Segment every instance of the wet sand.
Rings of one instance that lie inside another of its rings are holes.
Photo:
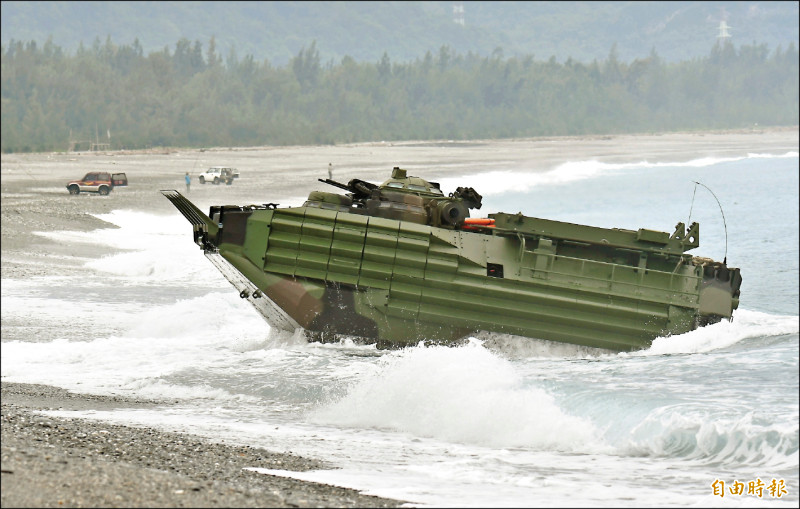
[[[373,143],[311,147],[274,147],[152,150],[135,152],[3,154],[0,186],[2,205],[2,280],[79,272],[86,261],[106,254],[93,245],[60,244],[32,232],[68,230],[88,231],[111,226],[94,216],[120,209],[141,210],[165,214],[178,213],[158,191],[171,188],[187,194],[183,176],[188,171],[193,177],[189,198],[204,211],[212,204],[282,203],[289,206],[312,190],[333,190],[316,179],[327,177],[328,162],[333,165],[333,179],[345,183],[353,177],[378,183],[385,180],[393,166],[405,167],[410,173],[430,180],[502,169],[548,171],[567,161],[594,160],[609,163],[655,161],[681,162],[704,157],[736,157],[754,153],[782,154],[798,150],[798,128],[788,128],[718,132],[612,136],[542,138],[498,141]],[[76,394],[52,387],[2,382],[2,507],[397,507],[403,502],[370,497],[352,490],[244,471],[245,466],[302,471],[330,467],[321,461],[246,447],[216,443],[193,436],[84,420],[46,417],[36,411],[51,409],[97,410],[165,403],[124,398]],[[103,197],[90,192],[69,196],[65,183],[92,171],[126,172],[130,185]],[[195,176],[210,165],[236,166],[242,176],[230,186],[200,185]],[[25,327],[3,314],[3,338],[10,327]]]

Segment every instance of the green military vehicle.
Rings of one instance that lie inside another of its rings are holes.
[[[446,196],[437,183],[414,177],[397,167],[381,186],[353,178],[347,185],[328,179],[320,180],[348,192],[344,194],[313,191],[301,207],[279,208],[275,204],[211,206],[208,216],[175,190],[161,191],[193,225],[194,240],[243,297],[251,302],[273,327],[291,331],[302,327],[311,339],[329,341],[344,335],[376,343],[379,348],[407,346],[422,340],[449,344],[478,331],[490,331],[618,351],[646,348],[655,337],[688,332],[700,326],[731,318],[739,300],[741,278],[739,269],[711,259],[691,256],[685,252],[699,246],[699,225],[678,223],[673,233],[648,230],[607,229],[507,213],[490,214],[485,218],[470,218],[470,211],[481,207],[482,196],[473,189],[460,187]]]

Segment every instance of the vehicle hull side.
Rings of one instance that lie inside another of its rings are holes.
[[[220,254],[300,326],[313,333],[358,335],[384,344],[400,346],[424,339],[452,342],[474,331],[486,330],[612,350],[633,350],[645,347],[657,336],[687,332],[696,326],[701,269],[680,263],[671,272],[558,255],[542,241],[533,250],[518,238],[453,230],[318,208],[301,207],[286,209],[227,212],[217,242]],[[503,278],[487,276],[487,266],[502,261]]]

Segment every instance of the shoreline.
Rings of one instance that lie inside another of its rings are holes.
[[[45,385],[2,382],[1,434],[2,486],[0,500],[2,507],[334,507],[400,507],[405,502],[361,494],[355,490],[248,471],[246,467],[299,471],[333,468],[321,461],[257,448],[219,443],[189,434],[105,423],[88,419],[55,417],[41,414],[41,410],[110,410],[116,408],[152,407],[163,403],[121,397],[80,394]]]
[[[174,207],[158,191],[163,189],[185,190],[184,175],[188,172],[194,179],[187,196],[202,210],[213,204],[286,203],[286,199],[305,197],[311,190],[328,188],[316,180],[327,176],[328,163],[332,164],[334,181],[345,182],[352,178],[382,182],[396,165],[429,180],[465,176],[500,170],[546,172],[568,162],[590,160],[606,163],[682,162],[705,157],[744,157],[755,152],[779,155],[798,150],[798,126],[771,129],[630,135],[574,136],[502,140],[378,142],[345,145],[196,149],[171,149],[163,153],[52,153],[0,154],[2,236],[1,241],[3,260],[0,270],[1,278],[22,278],[34,275],[55,275],[82,269],[83,263],[105,253],[102,247],[88,243],[59,243],[38,232],[81,231],[115,227],[97,216],[117,210],[138,210],[167,215],[176,213]],[[130,185],[114,189],[107,197],[85,192],[73,197],[66,190],[66,183],[92,171],[125,172]],[[200,185],[195,175],[209,166],[231,166],[239,169],[241,176],[230,186]]]
[[[674,136],[714,136],[747,135],[798,131],[800,125],[792,126],[759,126],[747,128],[731,128],[644,132],[638,133],[618,133],[608,134],[592,133],[572,135],[556,135],[486,139],[453,140],[449,139],[377,141],[366,141],[346,143],[334,143],[326,145],[266,145],[244,146],[174,147],[170,146],[135,149],[124,148],[100,151],[76,151],[12,152],[2,154],[6,156],[33,154],[68,154],[84,156],[89,155],[163,155],[189,151],[208,152],[232,152],[277,150],[295,148],[342,147],[379,146],[387,145],[396,146],[469,145],[491,143],[518,142],[535,142],[561,140],[577,141],[586,140],[608,140],[618,138],[632,138]]]
[[[568,161],[592,159],[611,163],[653,160],[680,162],[703,157],[735,157],[756,153],[784,154],[798,149],[798,127],[776,130],[557,137],[516,140],[498,140],[374,143],[335,146],[173,150],[165,153],[65,153],[1,154],[2,280],[81,274],[87,262],[113,252],[112,248],[85,242],[60,242],[35,232],[79,231],[87,233],[100,228],[117,228],[99,217],[118,209],[175,215],[174,206],[159,193],[160,188],[184,191],[183,175],[188,171],[193,177],[208,166],[227,165],[239,168],[242,176],[231,186],[199,185],[195,179],[187,196],[202,209],[218,203],[236,204],[278,202],[325,186],[316,180],[327,176],[327,164],[332,161],[335,181],[346,182],[350,177],[382,182],[393,166],[403,167],[420,176],[455,177],[508,167],[544,172]],[[330,467],[321,461],[253,448],[228,445],[185,434],[110,424],[86,419],[43,416],[41,410],[108,410],[116,408],[164,405],[161,401],[74,393],[51,386],[2,381],[2,507],[108,506],[193,507],[400,507],[404,502],[363,495],[357,491],[242,470],[247,467],[298,471]],[[104,197],[91,193],[69,196],[64,184],[91,170],[125,172],[131,184]],[[22,317],[3,315],[1,340],[48,341],[47,337],[32,338]]]

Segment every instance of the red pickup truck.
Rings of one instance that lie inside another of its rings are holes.
[[[66,186],[70,194],[77,195],[82,191],[87,192],[96,192],[101,195],[108,195],[113,188],[119,186],[128,186],[127,178],[125,173],[89,172],[81,179],[68,182]]]

